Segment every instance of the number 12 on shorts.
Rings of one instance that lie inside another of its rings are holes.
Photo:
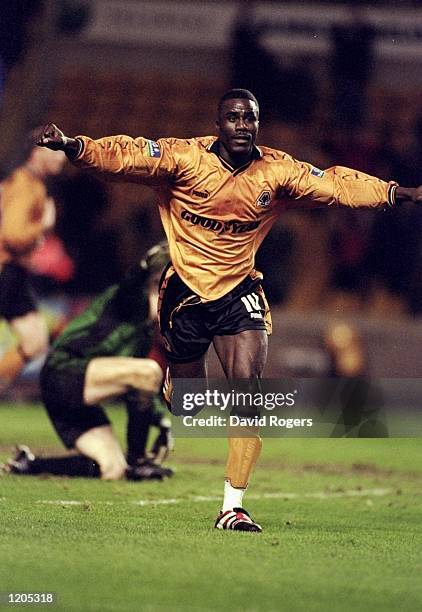
[[[250,315],[251,318],[258,318],[262,319],[262,308],[259,302],[259,296],[255,293],[251,293],[241,297],[241,300],[245,306],[247,311]]]

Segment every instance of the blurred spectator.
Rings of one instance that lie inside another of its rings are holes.
[[[367,88],[371,75],[373,64],[373,47],[375,32],[372,26],[365,21],[363,8],[358,6],[351,6],[347,22],[333,26],[331,32],[332,50],[331,71],[332,85],[334,97],[334,117],[337,124],[350,128],[364,123],[367,104]]]

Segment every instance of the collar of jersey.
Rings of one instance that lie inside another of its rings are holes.
[[[217,139],[207,147],[207,151],[214,153],[219,159],[224,167],[234,174],[238,174],[247,168],[254,160],[262,158],[263,155],[261,150],[255,145],[253,146],[252,153],[250,160],[246,163],[239,167],[233,168],[228,162],[223,159],[219,153],[218,140]]]

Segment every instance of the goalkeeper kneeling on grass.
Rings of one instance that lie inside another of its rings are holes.
[[[61,440],[68,449],[74,449],[78,453],[60,457],[35,457],[27,447],[19,445],[15,458],[6,463],[5,470],[17,474],[33,474],[48,473],[58,475],[100,477],[105,480],[115,480],[125,477],[131,480],[161,479],[172,474],[172,470],[161,465],[172,446],[170,423],[159,394],[162,381],[162,370],[156,361],[147,357],[151,350],[157,315],[158,282],[161,271],[168,261],[168,247],[161,243],[150,250],[142,261],[119,284],[111,286],[95,299],[82,314],[74,318],[54,343],[42,370],[40,380],[42,398],[50,418]],[[127,457],[123,452],[100,402],[120,397],[126,404],[128,414],[127,431]],[[145,452],[150,425],[156,426],[159,432],[150,453]]]

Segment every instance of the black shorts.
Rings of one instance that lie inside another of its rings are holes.
[[[0,273],[0,316],[9,321],[37,310],[36,303],[32,292],[29,273],[25,268],[13,262],[10,262],[2,265]]]
[[[83,395],[85,376],[85,371],[66,369],[59,369],[49,366],[47,361],[41,372],[40,379],[41,395],[51,421],[59,437],[67,448],[74,448],[75,442],[80,435],[96,427],[111,424],[101,406],[84,404]]]
[[[160,284],[159,313],[160,329],[165,342],[167,359],[172,363],[187,363],[197,360],[205,354],[215,336],[234,335],[246,330],[264,330],[271,334],[271,320],[269,308],[261,284],[261,279],[249,276],[227,294],[216,300],[202,303],[198,295],[194,294],[183,282],[171,266],[163,274]]]

